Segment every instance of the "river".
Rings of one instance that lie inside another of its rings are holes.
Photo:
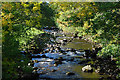
[[[87,80],[85,79],[94,80],[99,80],[99,78],[104,77],[106,77],[106,75],[100,75],[99,73],[91,72],[83,72],[82,69],[87,63],[82,62],[83,60],[88,62],[92,60],[91,59],[90,57],[86,58],[85,55],[85,50],[92,50],[92,48],[93,44],[86,41],[82,39],[78,38],[74,38],[73,35],[74,34],[66,33],[66,34],[60,31],[52,30],[50,30],[44,29],[45,32],[49,34],[54,35],[55,39],[51,38],[50,39],[51,41],[43,51],[41,55],[40,53],[35,54],[31,54],[32,58],[32,62],[34,63],[33,68],[34,68],[33,73],[37,73],[39,74],[39,78],[37,80],[49,79],[53,80],[55,79],[59,79],[64,80],[62,79],[79,80]]]

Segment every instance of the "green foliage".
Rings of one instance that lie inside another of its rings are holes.
[[[44,2],[41,4],[41,10],[42,18],[40,23],[44,26],[50,26],[48,27],[55,26],[56,26],[54,19],[55,14],[54,16],[54,10],[50,8],[48,3]]]
[[[24,72],[23,73],[31,74],[31,71],[34,69],[30,66],[24,66],[23,69]]]
[[[91,30],[88,32],[93,34],[93,38],[96,39],[101,39],[100,43],[101,42],[102,43],[106,42],[102,39],[105,39],[107,41],[106,44],[109,43],[116,42],[119,38],[119,20],[118,22],[119,17],[118,19],[119,11],[117,8],[116,10],[112,10],[105,12],[100,13],[96,13],[96,15],[93,20],[92,18],[90,21],[91,25],[92,24],[90,28],[87,30]]]
[[[56,23],[58,27],[68,32],[67,29],[68,29],[70,28],[65,28],[67,27],[77,27],[82,26],[84,25],[84,21],[88,20],[89,18],[93,17],[94,14],[97,10],[97,8],[91,5],[94,5],[94,2],[93,4],[89,3],[72,2],[64,2],[66,3],[61,2],[61,3],[59,2],[57,3],[51,3],[51,6],[49,6],[56,10],[56,12],[55,16],[56,14],[55,19]],[[74,30],[74,28],[73,29],[72,31],[70,29],[69,31],[70,32],[72,32]],[[75,30],[74,32],[76,32]]]
[[[44,43],[48,41],[50,36],[41,31],[41,28],[45,26],[56,26],[56,25],[65,32],[79,33],[78,34],[78,36],[85,36],[89,35],[91,40],[96,43],[100,43],[103,48],[100,52],[99,50],[98,56],[106,57],[111,55],[118,60],[115,62],[119,65],[117,66],[120,67],[120,49],[119,51],[120,45],[119,46],[120,40],[120,35],[119,31],[120,27],[119,20],[120,11],[119,7],[119,3],[97,3],[91,2],[87,3],[77,2],[50,2],[49,4],[45,2],[39,2],[41,3],[33,2],[13,2],[7,3],[9,2],[3,2],[2,5],[2,37],[3,41],[2,39],[3,46],[2,44],[3,60],[3,79],[6,80],[10,79],[13,80],[17,79],[18,75],[17,66],[21,66],[23,73],[31,73],[28,71],[31,71],[31,67],[28,67],[27,64],[29,60],[26,56],[26,58],[20,55],[20,50],[26,50],[30,49],[34,47],[34,49],[40,49],[44,47],[45,45]],[[46,37],[42,36],[42,35],[46,35]],[[23,62],[19,61],[23,59]],[[41,35],[41,36],[38,34],[43,34]]]
[[[20,74],[21,72],[17,71],[19,65],[22,69],[22,71],[23,75],[25,73],[29,73],[32,71],[31,67],[28,67],[27,64],[29,61],[29,56],[24,57],[22,56],[21,55],[20,50],[24,50],[27,51],[32,48],[30,47],[33,46],[35,46],[35,48],[40,49],[44,47],[45,46],[45,42],[47,42],[49,37],[39,41],[38,39],[42,37],[43,36],[38,37],[39,35],[44,33],[41,29],[42,27],[47,26],[55,26],[54,22],[52,19],[53,16],[52,11],[46,3],[40,2],[41,3],[35,2],[3,2],[2,5],[2,44],[3,62],[2,64],[3,68],[3,80],[15,80],[18,78],[18,74]],[[31,41],[34,40],[34,43]],[[52,15],[48,15],[48,14],[52,14]],[[23,60],[22,62],[20,61]],[[31,42],[32,44],[31,46]]]
[[[120,45],[112,44],[108,44],[107,46],[103,47],[101,51],[98,52],[98,56],[107,57],[113,55],[113,57],[119,57],[120,55],[120,48],[119,50],[120,46]]]

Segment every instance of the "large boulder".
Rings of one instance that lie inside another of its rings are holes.
[[[93,72],[93,70],[91,66],[92,65],[86,65],[88,66],[84,66],[82,69],[83,72]]]

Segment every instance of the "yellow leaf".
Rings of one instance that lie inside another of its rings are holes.
[[[81,15],[82,16],[84,16],[83,12]]]
[[[38,9],[37,7],[33,7],[33,9],[34,11]]]
[[[91,15],[93,13],[89,12],[88,15]]]

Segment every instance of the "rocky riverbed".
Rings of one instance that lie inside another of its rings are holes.
[[[92,43],[88,43],[88,42],[82,39],[80,38],[82,37],[78,37],[73,34],[66,34],[61,31],[53,30],[55,29],[47,30],[49,29],[44,29],[45,32],[54,36],[56,38],[50,38],[50,42],[45,44],[48,46],[41,51],[42,52],[36,53],[31,53],[31,62],[27,64],[33,67],[33,74],[37,74],[37,77],[39,77],[35,80],[49,79],[53,80],[54,79],[59,79],[64,80],[62,79],[79,80],[87,80],[85,79],[95,80],[95,79],[97,80],[102,79],[100,80],[107,79],[111,79],[109,76],[103,73],[101,73],[101,65],[99,68],[99,64],[97,67],[96,65],[98,62],[93,58],[96,58],[96,54],[99,49],[97,49],[93,51],[92,49],[94,45]]]

